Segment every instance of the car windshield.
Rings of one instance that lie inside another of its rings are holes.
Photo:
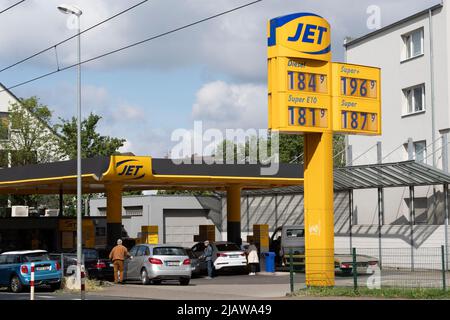
[[[232,243],[227,243],[223,244],[216,244],[217,250],[220,251],[241,251],[240,247],[236,244]]]
[[[153,249],[153,255],[160,255],[179,256],[186,256],[187,254],[185,249],[180,247],[157,247]]]
[[[85,259],[98,259],[98,254],[96,250],[84,250],[83,253],[85,257]]]
[[[23,258],[24,262],[33,262],[46,261],[50,260],[49,255],[46,253],[31,253],[29,254],[23,255]]]

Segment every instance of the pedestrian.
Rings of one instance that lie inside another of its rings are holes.
[[[207,269],[208,275],[206,279],[212,279],[213,275],[213,263],[212,259],[213,253],[213,249],[208,240],[207,239],[204,243],[205,247],[203,255],[199,258],[201,258],[205,259],[207,265]]]
[[[123,240],[119,239],[117,241],[117,245],[112,249],[109,255],[110,260],[112,260],[114,268],[114,282],[116,283],[123,284],[124,268],[124,261],[127,257],[131,257],[126,247],[122,245],[122,241]]]
[[[258,251],[253,241],[251,241],[246,253],[247,253],[248,264],[250,265],[250,271],[249,275],[256,275],[257,265],[258,267],[259,261]]]

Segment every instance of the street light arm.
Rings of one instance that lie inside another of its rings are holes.
[[[73,14],[79,17],[82,13],[81,9],[80,9],[77,7],[72,5],[62,4],[57,7],[62,13],[67,14]]]

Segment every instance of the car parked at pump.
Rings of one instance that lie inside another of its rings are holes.
[[[107,256],[107,252],[101,252],[95,249],[89,248],[83,248],[82,253],[84,258],[84,262],[86,274],[87,278],[92,279],[105,280],[112,281],[114,278],[114,272],[113,265],[111,261]],[[64,271],[64,275],[71,275],[75,270],[77,262],[77,255],[76,251],[68,253],[51,253],[50,256],[51,260],[59,261],[60,265],[64,264]],[[62,256],[64,260],[64,263],[61,260]]]
[[[185,248],[186,251],[191,262],[192,277],[201,275],[202,270],[202,263],[198,257],[194,254],[191,248]]]
[[[335,273],[342,275],[349,275],[353,274],[353,254],[335,254],[334,258],[335,264]],[[373,274],[373,268],[377,267],[379,263],[378,259],[374,257],[366,255],[357,254],[355,257],[357,274]]]
[[[216,271],[225,271],[243,273],[248,273],[247,259],[245,252],[236,244],[232,242],[222,241],[215,242],[210,243],[213,249],[213,266]],[[199,242],[193,246],[192,249],[193,254],[200,260],[200,273],[206,273],[206,264],[204,260],[199,258],[203,255],[205,247],[204,242]]]
[[[62,273],[60,264],[56,261],[51,260],[46,250],[30,250],[28,251],[11,251],[0,254],[0,286],[7,287],[14,293],[18,293],[30,285],[31,277],[31,267],[34,262],[35,273],[34,274],[34,282],[35,286],[49,285],[54,291],[61,288]]]
[[[131,257],[125,260],[124,267],[124,281],[136,280],[140,280],[142,284],[146,285],[151,283],[155,284],[159,284],[163,281],[170,280],[175,280],[179,281],[181,285],[188,285],[190,281],[192,273],[191,261],[185,249],[181,246],[166,244],[157,245],[141,244],[133,247],[129,252]]]

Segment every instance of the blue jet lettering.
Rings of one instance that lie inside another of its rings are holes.
[[[303,23],[299,23],[297,29],[297,30],[294,36],[288,37],[288,41],[290,41],[295,42],[299,40],[303,32],[302,40],[301,41],[305,43],[314,43],[315,41],[314,36],[315,38],[317,34],[317,44],[321,44],[322,43],[323,35],[326,31],[327,33],[327,28],[325,27],[308,24],[305,27]]]

